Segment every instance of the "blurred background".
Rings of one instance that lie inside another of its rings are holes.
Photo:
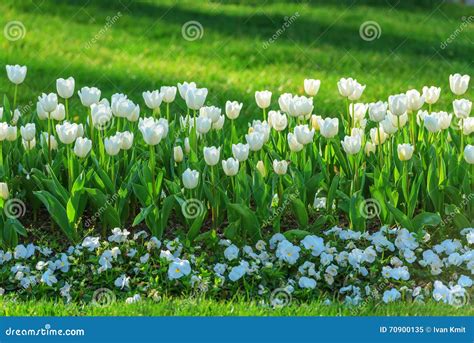
[[[240,121],[244,126],[248,119],[261,115],[254,103],[254,91],[266,89],[273,91],[272,107],[276,107],[278,95],[285,92],[303,94],[303,79],[308,78],[322,79],[321,89],[315,100],[315,114],[331,116],[344,110],[345,103],[339,95],[336,83],[342,77],[352,77],[367,85],[362,101],[367,102],[387,98],[390,94],[403,92],[410,88],[420,89],[425,85],[442,86],[441,100],[434,109],[450,106],[453,97],[449,93],[448,75],[456,72],[474,76],[474,7],[457,3],[437,1],[256,1],[199,1],[191,0],[133,1],[127,0],[105,1],[1,0],[0,7],[3,34],[0,38],[0,55],[2,63],[28,65],[28,74],[19,94],[23,112],[35,111],[36,97],[42,92],[55,92],[55,80],[60,77],[75,76],[77,90],[84,86],[98,86],[106,97],[117,92],[125,93],[145,110],[141,92],[184,81],[195,81],[199,87],[209,87],[208,104],[224,107],[226,99],[245,102]],[[0,80],[0,95],[7,94],[11,97],[13,89],[4,72]],[[72,108],[79,114],[85,112],[76,96],[72,101]],[[185,112],[182,100],[174,104],[175,110]]]

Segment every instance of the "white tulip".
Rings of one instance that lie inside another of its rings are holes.
[[[297,136],[290,132],[289,134],[288,132],[287,138],[290,150],[293,152],[297,152],[301,151],[304,147],[303,145],[299,143],[296,137]]]
[[[103,103],[93,104],[90,106],[91,110],[91,114],[92,120],[94,126],[100,129],[108,127],[107,126],[107,125],[112,118],[112,111],[108,103],[109,102],[101,102]]]
[[[457,118],[462,119],[468,118],[470,114],[472,107],[472,102],[466,99],[458,99],[453,101],[453,104],[454,112]]]
[[[361,147],[361,137],[359,136],[345,136],[343,141],[341,141],[342,146],[344,150],[347,154],[352,155],[356,154],[360,151]]]
[[[212,120],[213,123],[217,122],[220,118],[221,114],[221,109],[217,107],[213,106],[204,106],[199,109],[199,115],[202,116],[206,117]]]
[[[161,118],[157,120],[157,125],[158,125],[162,126],[163,130],[163,138],[167,137],[169,130],[169,125],[167,119],[163,118]]]
[[[10,141],[15,141],[17,138],[17,132],[18,134],[17,127],[15,126],[8,126],[6,134],[6,140],[12,142]]]
[[[74,93],[75,85],[75,81],[73,77],[70,77],[66,79],[61,78],[57,79],[56,84],[57,92],[60,97],[64,99],[68,99],[72,97]]]
[[[465,149],[464,150],[464,157],[465,161],[469,164],[474,164],[474,145],[466,145]]]
[[[182,179],[184,187],[187,189],[193,189],[197,187],[199,180],[199,172],[195,170],[191,170],[190,168],[186,169],[182,175]]]
[[[7,65],[6,68],[8,79],[13,83],[17,85],[23,83],[26,76],[27,71],[27,67],[26,66],[14,65]]]
[[[0,198],[4,200],[7,200],[9,197],[9,191],[7,183],[3,182],[0,182]]]
[[[266,90],[262,91],[256,91],[255,94],[255,99],[258,107],[262,108],[260,109],[265,109],[269,107],[270,105],[271,100],[272,92],[268,91],[269,90]]]
[[[268,125],[277,131],[283,131],[287,126],[288,122],[287,118],[285,114],[280,113],[280,111],[269,111],[268,116]]]
[[[364,129],[360,128],[352,128],[351,131],[351,136],[358,136],[362,139],[361,140],[364,138],[365,134],[365,133]]]
[[[288,162],[284,160],[280,161],[276,160],[273,160],[273,168],[275,173],[279,175],[283,175],[287,173],[288,163]]]
[[[293,95],[289,93],[285,93],[281,95],[280,96],[278,100],[279,106],[282,112],[287,113],[289,112],[289,105],[293,98]]]
[[[319,119],[318,121],[321,135],[326,138],[332,138],[338,134],[339,127],[339,122],[338,118],[327,118],[323,119]]]
[[[31,141],[27,141],[23,139],[22,140],[22,144],[24,148],[24,149],[28,151],[34,149],[36,145],[36,139],[32,139]]]
[[[11,118],[11,122],[13,125],[17,125],[18,121],[19,120],[21,116],[21,112],[17,109],[15,109],[13,115],[12,120]]]
[[[393,117],[396,117],[390,114],[389,116],[389,112],[388,110],[386,118],[382,121],[381,120],[380,124],[386,134],[390,135],[393,134],[398,131],[398,127],[393,124],[391,119],[390,116],[390,115]]]
[[[78,137],[75,142],[74,148],[74,152],[77,156],[81,158],[84,158],[88,155],[91,150],[92,146],[92,142],[90,139],[86,138]]]
[[[407,107],[408,98],[407,100],[407,95],[402,93],[402,94],[393,95],[389,96],[388,103],[388,107],[391,113],[396,116],[400,116],[404,114],[407,110],[408,106]]]
[[[95,103],[97,104],[100,100],[101,92],[98,88],[94,87],[83,87],[78,93],[80,99],[83,106],[88,107]]]
[[[121,138],[115,135],[104,139],[104,144],[105,150],[108,155],[113,156],[117,155],[120,152],[121,148]]]
[[[368,157],[371,153],[375,154],[376,150],[376,145],[371,142],[366,142],[364,150],[365,153]]]
[[[451,124],[452,119],[453,115],[443,111],[439,112],[437,112],[436,115],[438,116],[438,120],[441,131],[442,130],[448,129]]]
[[[147,107],[153,110],[158,109],[160,106],[163,100],[163,95],[159,90],[155,90],[153,91],[147,91],[142,93],[143,98]]]
[[[463,134],[465,135],[469,135],[474,132],[474,117],[470,117],[463,120]]]
[[[387,116],[386,118],[390,120],[393,126],[397,128],[402,128],[407,124],[408,120],[408,113],[406,112],[399,116],[396,116],[391,113],[391,111],[387,111]]]
[[[362,95],[362,94],[366,87],[365,85],[362,85],[355,80],[354,79],[353,88],[353,92],[348,97],[349,100],[354,101],[355,101],[359,100]]]
[[[302,96],[295,96],[289,101],[288,108],[288,114],[293,117],[298,117],[303,116],[305,117],[311,114],[314,108],[313,103],[313,98],[309,98]]]
[[[58,104],[58,99],[56,94],[54,93],[47,94],[43,93],[39,98],[38,96],[38,101],[40,102],[41,106],[45,112],[50,113],[54,111],[57,108]]]
[[[56,131],[60,141],[64,144],[70,144],[74,142],[77,138],[82,136],[83,134],[83,129],[82,125],[79,125],[75,123],[70,123],[66,121],[61,124],[57,124],[56,127]]]
[[[64,104],[58,104],[55,110],[54,110],[50,113],[51,119],[58,121],[63,121],[65,118],[65,108]]]
[[[313,114],[310,119],[311,125],[314,130],[315,128],[315,131],[319,131],[320,129],[319,122],[320,118],[322,121],[322,117],[318,115],[315,115]]]
[[[263,177],[267,176],[266,175],[266,171],[265,166],[262,160],[259,160],[256,165],[256,168]]]
[[[187,91],[186,95],[186,99],[185,99],[187,107],[193,110],[199,110],[203,105],[206,99],[208,92],[207,88],[189,88]]]
[[[303,145],[305,145],[311,143],[313,139],[315,131],[312,127],[311,131],[308,126],[308,125],[304,124],[306,125],[299,125],[294,128],[294,133],[298,142]]]
[[[184,150],[186,154],[189,154],[191,151],[190,142],[188,137],[187,136],[184,140]]]
[[[212,166],[216,165],[219,161],[220,157],[220,148],[221,147],[217,148],[213,146],[211,147],[204,147],[203,151],[204,157],[204,159],[207,165]]]
[[[180,95],[183,100],[186,100],[186,95],[188,90],[191,89],[196,89],[196,84],[195,82],[191,82],[189,83],[185,81],[183,84],[178,83],[178,90]]]
[[[457,73],[453,75],[450,75],[449,78],[450,88],[453,93],[457,95],[462,95],[467,91],[470,79],[469,75],[463,75],[463,76]]]
[[[371,128],[370,130],[370,134],[371,140],[374,145],[379,145],[384,143],[388,137],[388,136],[387,132],[386,134],[382,126],[379,126],[379,128]],[[380,140],[379,138],[380,135]]]
[[[415,89],[411,89],[406,92],[407,102],[407,109],[411,111],[416,111],[420,109],[423,105],[425,100],[424,101],[424,97],[420,94],[420,92]]]
[[[439,98],[441,90],[441,88],[432,86],[430,87],[424,86],[422,92],[423,92],[423,96],[425,100],[425,102],[429,104],[433,104],[437,102]]]
[[[177,88],[174,86],[163,86],[160,88],[160,92],[163,96],[163,102],[168,103],[170,103],[174,101],[176,96]]]
[[[209,118],[204,116],[198,116],[200,117],[196,118],[196,128],[197,132],[201,134],[205,134],[208,133],[211,128],[212,124],[212,119]]]
[[[349,97],[354,91],[354,79],[350,78],[341,78],[338,82],[337,84],[339,92],[343,97]]]
[[[30,141],[34,139],[35,137],[36,132],[36,128],[34,123],[29,123],[19,129],[22,137],[25,141]]]
[[[221,115],[218,120],[214,123],[212,123],[212,129],[217,130],[221,130],[223,128],[225,121],[225,116],[223,115]]]
[[[258,151],[263,147],[264,141],[264,136],[261,132],[253,131],[248,134],[244,135],[251,151]]]
[[[224,172],[227,176],[234,176],[238,173],[239,169],[239,161],[233,158],[229,158],[226,160],[222,160],[222,165]]]
[[[232,145],[232,149],[233,157],[240,162],[243,162],[247,160],[249,155],[249,144],[245,144],[239,143],[238,144],[234,144]]]
[[[8,124],[4,122],[0,122],[0,142],[5,140],[7,136],[8,128],[9,125]]]
[[[440,125],[438,115],[435,113],[431,113],[433,114],[426,114],[424,117],[424,125],[427,130],[432,133],[435,133],[440,131]]]
[[[424,118],[425,116],[429,114],[428,111],[420,110],[417,113],[416,117],[416,121],[418,126],[423,126]]]
[[[243,104],[236,101],[227,101],[226,104],[225,108],[227,117],[232,120],[234,120],[239,117]]]
[[[254,120],[252,124],[252,127],[253,131],[258,132],[262,134],[264,138],[264,143],[267,143],[270,137],[270,131],[271,129],[269,124],[265,121]]]
[[[407,161],[411,159],[414,151],[414,147],[410,144],[399,144],[397,148],[398,156],[398,157],[400,160],[401,161]]]
[[[111,100],[110,107],[112,112],[114,116],[119,117],[118,113],[119,111],[119,106],[122,101],[124,101],[128,100],[127,96],[124,94],[120,93],[116,93],[112,95]]]
[[[181,146],[175,146],[173,149],[173,153],[174,161],[178,163],[182,162],[184,158],[184,154],[182,149]]]
[[[144,140],[146,144],[151,145],[155,145],[159,144],[162,138],[166,136],[167,128],[154,119],[155,118],[140,118],[138,126],[142,134]]]
[[[0,122],[3,118],[3,114],[4,110],[3,107],[0,107]]]
[[[375,103],[370,103],[368,107],[369,117],[371,120],[378,123],[382,121],[385,117],[387,113],[388,104],[387,103],[382,101],[379,101]]]
[[[132,147],[134,139],[134,135],[133,133],[128,131],[123,131],[125,132],[117,132],[116,135],[120,140],[121,142],[120,149],[123,150],[128,150]]]
[[[354,123],[362,123],[365,118],[366,112],[367,114],[368,105],[363,103],[354,103],[356,104],[352,104],[349,108],[349,112],[351,116],[353,119]]]
[[[116,104],[114,104],[114,108],[111,109],[114,111],[112,111],[115,116],[119,118],[125,118],[129,119],[129,118],[135,119],[135,120],[130,120],[132,121],[136,121],[135,117],[138,115],[140,110],[139,105],[134,104],[131,100],[125,98],[121,98],[117,100]]]
[[[42,132],[40,137],[41,145],[46,147],[51,150],[55,150],[58,148],[58,144],[56,139],[54,135],[48,136],[50,135],[46,132]]]
[[[320,85],[320,80],[310,79],[305,79],[304,82],[304,89],[307,95],[312,96],[316,96],[319,91]]]

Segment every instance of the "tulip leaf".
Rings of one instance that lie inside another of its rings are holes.
[[[305,228],[308,226],[308,222],[309,220],[307,210],[305,205],[302,200],[295,197],[290,194],[289,197],[291,204],[293,212],[295,215],[300,228]]]

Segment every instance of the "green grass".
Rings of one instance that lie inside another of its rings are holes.
[[[259,305],[254,302],[239,301],[231,302],[218,302],[210,300],[191,299],[168,299],[157,302],[149,300],[133,304],[115,303],[111,305],[102,307],[88,305],[55,303],[51,301],[32,301],[20,302],[0,301],[0,316],[474,316],[474,308],[470,307],[456,308],[445,304],[430,302],[426,304],[405,303],[385,304],[367,303],[360,307],[349,308],[341,304],[333,304],[328,306],[316,301],[308,303],[294,303],[285,307],[273,309]]]
[[[34,110],[37,94],[55,91],[55,78],[73,75],[79,88],[85,85],[95,85],[102,89],[105,97],[117,92],[124,92],[144,107],[141,91],[188,80],[209,88],[208,103],[223,106],[227,99],[239,99],[245,104],[240,123],[245,126],[248,119],[260,114],[254,103],[254,90],[268,89],[277,94],[285,92],[303,93],[303,78],[321,78],[321,90],[315,101],[315,113],[328,116],[344,110],[344,103],[338,94],[336,83],[341,77],[351,76],[368,85],[362,101],[386,99],[389,94],[402,92],[411,87],[419,89],[425,85],[438,85],[448,92],[448,74],[456,72],[474,74],[472,59],[474,48],[470,39],[474,29],[472,25],[466,26],[444,50],[440,44],[461,27],[462,19],[474,14],[473,9],[434,1],[423,1],[417,3],[393,1],[395,7],[384,1],[259,1],[255,0],[197,2],[190,0],[176,1],[168,0],[143,2],[126,0],[85,2],[77,0],[62,1],[44,0],[5,0],[0,3],[1,25],[13,20],[21,21],[26,29],[25,38],[11,43],[2,36],[0,40],[0,58],[5,63],[26,64],[29,68],[26,83],[20,87],[20,104]],[[181,26],[188,21],[198,21],[205,28],[202,39],[190,42],[182,38]],[[370,42],[362,40],[359,34],[359,25],[368,20],[376,21],[382,29],[380,38]],[[297,13],[299,17],[265,50],[264,45],[282,26],[286,19]],[[0,81],[0,94],[12,94],[12,87],[4,76]],[[434,109],[440,109],[449,105],[453,98],[445,92]],[[75,113],[85,113],[76,97],[71,104]],[[120,12],[121,16],[109,28],[105,25]],[[184,112],[184,105],[180,100],[173,108]],[[277,106],[276,95],[273,99],[273,107]]]

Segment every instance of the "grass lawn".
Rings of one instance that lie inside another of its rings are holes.
[[[148,300],[133,304],[115,303],[111,305],[102,307],[90,305],[71,304],[65,305],[61,302],[57,303],[49,301],[20,302],[0,301],[0,316],[474,316],[474,308],[467,306],[458,308],[440,303],[430,302],[423,304],[410,303],[406,304],[400,303],[390,304],[366,303],[362,306],[350,308],[340,304],[325,305],[320,302],[300,303],[294,303],[282,308],[270,308],[253,302],[241,301],[218,302],[210,300],[191,299],[167,299],[156,302]]]
[[[254,90],[269,89],[275,94],[286,92],[303,93],[303,78],[322,79],[322,86],[315,102],[315,113],[332,116],[344,110],[345,103],[338,93],[336,83],[342,77],[352,76],[368,86],[361,101],[385,100],[390,94],[403,92],[410,88],[420,89],[425,85],[437,85],[447,90],[449,73],[474,74],[472,59],[474,48],[470,39],[474,29],[472,25],[462,25],[474,9],[433,1],[422,1],[417,4],[395,1],[393,7],[386,1],[265,1],[249,0],[196,2],[191,0],[176,1],[168,0],[140,2],[127,0],[115,1],[52,1],[5,0],[0,3],[3,25],[10,21],[21,21],[26,29],[25,38],[13,42],[0,38],[0,59],[6,63],[28,65],[27,81],[20,88],[20,104],[34,111],[37,97],[41,92],[55,91],[55,78],[73,75],[76,79],[76,90],[85,85],[100,87],[105,97],[117,92],[126,93],[144,109],[142,91],[187,80],[209,88],[208,103],[222,107],[227,99],[236,99],[244,102],[244,109],[239,120],[242,124],[262,113],[254,103]],[[183,23],[197,20],[204,29],[202,39],[186,41],[181,34]],[[372,41],[364,41],[359,34],[359,28],[365,21],[376,21],[381,29],[380,37]],[[12,96],[13,87],[5,77],[0,82],[0,94],[7,93]],[[84,115],[85,111],[76,96],[71,105],[76,113]],[[445,94],[435,107],[444,108],[453,100]],[[456,38],[443,49],[440,45],[454,33]],[[184,112],[184,105],[181,100],[172,105]],[[273,96],[274,108],[278,97]]]

